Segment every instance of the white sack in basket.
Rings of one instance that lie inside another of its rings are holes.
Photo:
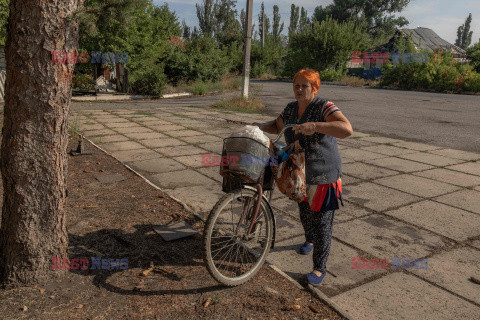
[[[261,143],[268,148],[269,148],[270,144],[270,140],[263,132],[259,127],[247,125],[239,132],[233,133],[229,136],[232,137],[247,137],[255,140]]]

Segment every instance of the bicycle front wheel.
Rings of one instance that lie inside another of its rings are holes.
[[[261,268],[271,247],[273,236],[273,213],[263,197],[261,203],[257,217],[253,222],[257,192],[244,188],[231,193],[226,194],[219,200],[210,213],[205,226],[203,246],[203,257],[208,270],[214,279],[227,286],[237,286],[250,280]]]

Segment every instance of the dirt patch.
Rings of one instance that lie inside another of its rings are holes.
[[[203,263],[201,253],[201,234],[193,237],[167,243],[152,230],[152,226],[185,220],[201,231],[204,223],[197,220],[179,204],[160,191],[155,189],[115,160],[87,143],[87,150],[93,154],[69,158],[67,223],[69,239],[69,259],[89,259],[87,270],[52,270],[57,276],[44,281],[33,288],[21,288],[0,291],[0,313],[2,319],[258,319],[343,319],[306,291],[301,290],[266,265],[251,282],[239,287],[229,288],[221,286],[210,277]],[[128,269],[120,263],[114,270],[91,269],[92,257],[128,262]],[[96,178],[109,175],[123,176],[125,180],[114,179],[109,183],[102,183]],[[76,142],[72,141],[69,148],[76,149]],[[295,305],[301,306],[298,310],[290,307]]]

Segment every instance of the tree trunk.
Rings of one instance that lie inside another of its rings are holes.
[[[10,15],[6,48],[7,75],[6,80],[6,93],[3,130],[2,135],[1,168],[4,192],[0,232],[0,281],[5,285],[34,284],[51,270],[52,257],[66,258],[68,241],[65,224],[66,179],[67,161],[66,150],[68,139],[68,118],[71,96],[71,86],[74,63],[52,63],[52,51],[69,52],[76,51],[78,46],[78,24],[72,15],[79,6],[83,6],[83,0],[60,0],[46,1],[12,0],[10,4]]]

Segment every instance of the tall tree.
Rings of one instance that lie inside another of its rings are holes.
[[[10,4],[10,14],[6,48],[6,57],[7,69],[4,120],[2,136],[1,165],[4,192],[0,236],[0,281],[6,285],[18,285],[36,282],[50,270],[52,257],[66,258],[68,241],[65,223],[65,216],[68,125],[67,120],[70,106],[73,69],[74,64],[52,63],[51,51],[72,52],[78,48],[78,23],[74,14],[83,4],[83,0],[44,1],[12,0]]]
[[[280,37],[282,32],[284,28],[284,24],[283,21],[280,25],[281,20],[281,16],[279,12],[279,8],[278,5],[274,5],[273,8],[273,24],[272,28],[273,42],[273,47],[275,48],[277,42]]]
[[[466,20],[464,24],[460,26],[457,30],[457,38],[455,44],[456,45],[464,49],[467,49],[470,45],[472,41],[472,39],[473,31],[470,31],[470,29],[472,18],[472,14],[470,13]]]
[[[182,21],[183,37],[185,39],[190,39],[192,35],[191,27],[190,27],[187,25],[185,20]]]
[[[213,34],[215,27],[215,22],[214,1],[212,0],[203,0],[203,5],[196,4],[197,17],[199,21],[199,25],[200,31],[205,35],[210,37],[214,35]]]
[[[296,33],[298,25],[299,19],[299,11],[300,7],[298,7],[294,4],[291,4],[290,22],[289,29],[289,37],[290,37]]]
[[[285,66],[284,73],[287,76],[292,76],[300,69],[308,67],[321,71],[327,69],[335,70],[342,73],[346,65],[347,61],[351,59],[351,52],[356,50],[363,51],[368,47],[368,36],[363,28],[357,25],[352,21],[340,23],[329,16],[327,19],[321,22],[315,21],[305,29],[304,33],[298,33],[292,37],[290,49],[287,56],[284,59]]]
[[[379,41],[383,41],[387,38],[392,37],[397,28],[408,24],[408,21],[403,17],[397,17],[396,14],[400,12],[409,4],[410,0],[334,0],[332,4],[324,8],[321,6],[316,7],[313,15],[314,19],[321,22],[329,16],[340,22],[345,22],[352,19],[364,23],[367,28],[368,33],[373,36]]]
[[[266,16],[265,9],[263,1],[261,5],[261,10],[258,17],[259,19],[259,35],[260,39],[262,42],[262,46],[264,45],[264,41],[267,40],[267,37],[269,33],[270,23],[270,19]]]
[[[235,10],[236,4],[236,0],[217,0],[214,6],[214,10],[215,24],[214,32],[216,37],[219,42],[224,45],[228,45],[232,42],[236,40],[240,40],[242,38],[241,31],[241,25],[237,18],[237,11]]]
[[[310,19],[308,18],[308,14],[307,10],[302,7],[299,21],[299,32],[301,33],[305,33],[307,29],[310,25]]]
[[[123,52],[127,50],[128,27],[136,18],[137,12],[143,12],[152,7],[151,0],[84,0],[84,7],[80,15],[80,47],[89,52],[93,51],[112,52]]]

